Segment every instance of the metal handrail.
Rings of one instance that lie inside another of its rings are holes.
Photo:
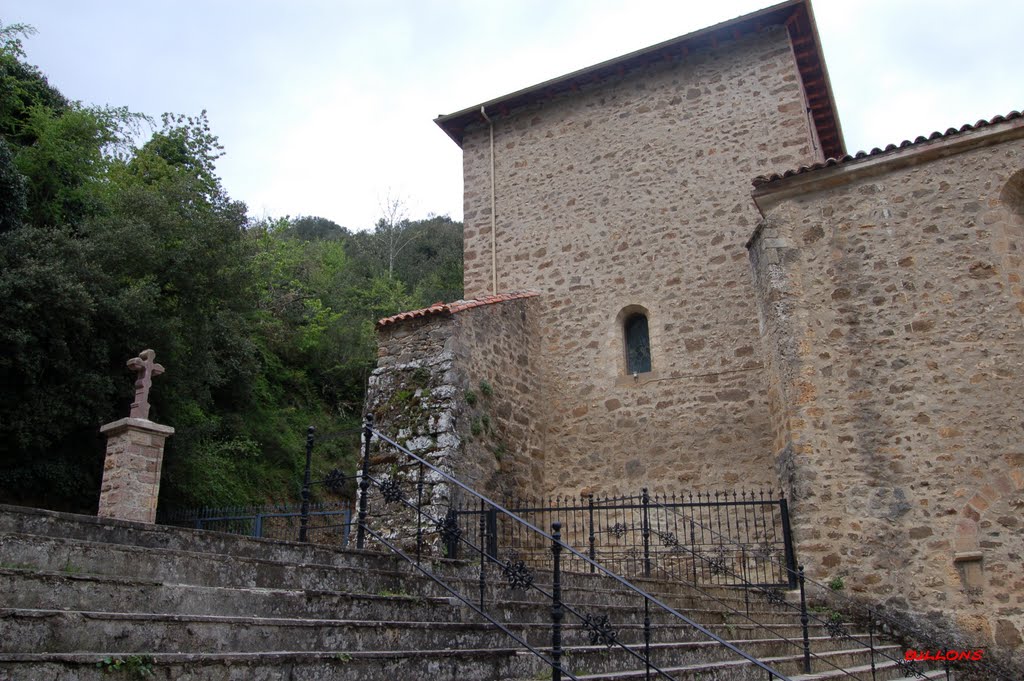
[[[801,567],[795,571],[787,565],[779,563],[783,567],[788,573],[795,576],[800,584],[801,598],[800,608],[782,600],[783,605],[801,612],[801,617],[812,619],[830,629],[836,624],[831,620],[826,620],[807,610],[804,601],[804,592],[803,583],[807,581],[826,590],[834,597],[845,600],[852,606],[859,609],[862,605],[837,592],[826,585],[806,577]],[[866,647],[904,669],[922,679],[929,678],[913,665],[908,665],[906,659],[893,657],[878,649],[870,632],[868,642],[846,631],[842,631],[842,637]],[[712,535],[742,549],[743,545],[730,537],[723,535],[682,513],[677,509],[665,507],[655,501],[654,505],[658,506],[679,516],[685,521],[701,527]],[[744,588],[767,593],[768,590],[750,582],[741,575],[729,570],[731,575],[744,583]],[[685,547],[680,547],[695,557],[710,563],[710,559]],[[898,624],[883,614],[869,609],[868,616],[877,615],[895,625]],[[831,663],[811,652],[812,657],[831,665]],[[695,584],[694,588],[708,595]],[[767,560],[779,560],[768,555]],[[765,625],[755,622],[759,626],[767,630]],[[872,659],[872,673],[874,677],[874,663]],[[1001,677],[1008,681],[1014,681],[1008,677]]]
[[[475,546],[464,536],[460,536],[458,540],[478,553],[482,560],[487,560],[498,566],[504,571],[509,571],[513,569],[512,560],[504,561],[489,554],[485,548]],[[612,643],[638,660],[647,664],[650,670],[671,681],[672,677],[625,644],[613,638]],[[410,502],[404,496],[399,501],[405,506],[415,511],[420,516],[435,524],[440,523],[441,519],[435,518]],[[571,605],[562,601],[562,607],[585,623],[588,615],[582,613]],[[531,582],[530,587],[549,599],[553,599],[555,594]],[[417,569],[438,582],[442,587],[449,589],[448,585],[424,569],[416,562]],[[383,489],[383,483],[372,476],[367,476],[379,488]],[[367,526],[367,531],[376,537],[380,536]],[[461,595],[451,592],[463,602],[467,602]],[[385,540],[385,544],[392,548],[391,544]],[[473,605],[474,610],[480,610]]]
[[[559,666],[554,660],[550,659],[533,646],[492,617],[483,609],[464,596],[431,571],[425,568],[406,553],[367,526],[365,530],[379,542],[406,561],[422,574],[431,579],[454,597],[473,610],[488,621],[551,667],[555,669]],[[561,669],[560,671],[574,681],[579,681],[577,677],[568,671]]]
[[[366,493],[370,482],[368,473],[369,461],[369,444],[374,436],[418,462],[468,494],[478,499],[502,514],[566,551],[627,589],[642,597],[648,602],[658,607],[766,672],[773,678],[789,681],[788,677],[715,634],[650,594],[546,532],[432,464],[372,427],[372,418],[368,414],[364,432],[364,445],[363,474],[360,484],[360,498],[358,523],[357,546],[361,546],[366,528]]]
[[[693,524],[708,532],[711,536],[728,542],[735,546],[742,548],[743,544],[728,536],[722,534],[687,515],[683,514],[676,508],[671,508],[657,502],[656,497],[652,505],[656,505],[680,517],[685,521]],[[825,591],[832,598],[848,603],[852,608],[857,609],[864,607],[862,603],[856,601],[828,585],[808,577],[804,574],[803,579]],[[799,578],[799,572],[791,567],[779,557],[768,555],[764,559],[773,562],[784,570],[787,574]],[[902,626],[883,612],[872,609],[868,606],[872,615],[884,620],[896,627]],[[1008,681],[1015,681],[1006,677]]]

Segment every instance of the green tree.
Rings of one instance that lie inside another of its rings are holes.
[[[461,225],[446,218],[397,221],[403,246],[384,250],[378,232],[351,232],[322,217],[256,222],[224,190],[214,167],[223,151],[205,116],[167,116],[141,147],[133,144],[145,119],[123,108],[91,107],[66,101],[35,67],[25,64],[21,40],[28,28],[0,25],[0,116],[0,422],[0,497],[6,501],[88,512],[95,511],[104,449],[98,426],[124,415],[133,395],[125,360],[150,346],[168,369],[153,388],[151,418],[177,428],[165,451],[160,506],[244,504],[295,498],[303,465],[303,435],[311,422],[325,433],[357,424],[376,351],[374,325],[378,319],[432,300],[461,296]],[[357,442],[339,439],[317,449],[318,468],[354,467]]]

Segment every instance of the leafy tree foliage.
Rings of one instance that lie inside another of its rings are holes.
[[[66,101],[25,58],[19,39],[30,32],[26,26],[0,26],[0,499],[88,513],[96,510],[104,449],[98,426],[126,414],[133,383],[124,361],[150,346],[169,371],[155,382],[151,418],[176,427],[165,454],[161,506],[244,504],[295,498],[304,461],[303,433],[310,422],[327,432],[358,424],[367,376],[375,362],[374,322],[381,317],[438,300],[461,298],[461,225],[445,217],[399,223],[400,236],[409,246],[400,253],[383,251],[377,232],[353,232],[319,216],[253,223],[244,205],[228,197],[214,169],[222,150],[205,116],[163,116],[162,124],[141,147],[132,144],[144,119],[123,109],[90,107]],[[339,439],[318,450],[320,469],[355,466],[355,442]]]

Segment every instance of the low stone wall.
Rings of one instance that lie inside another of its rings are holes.
[[[468,308],[454,313],[445,311],[389,323],[379,328],[379,359],[368,385],[367,410],[373,414],[377,429],[442,470],[477,490],[498,499],[535,493],[542,470],[544,430],[538,412],[540,392],[534,365],[539,337],[530,310],[531,298],[521,298]],[[373,476],[399,480],[409,497],[413,496],[418,470],[394,454],[395,450],[372,443]],[[424,500],[434,518],[443,516],[450,501],[461,493],[435,475],[427,477]],[[413,533],[407,528],[403,541],[408,543]]]
[[[799,555],[816,579],[840,576],[856,592],[900,611],[932,616],[953,637],[963,632],[1005,649],[1020,649],[1024,632],[1024,520],[1024,448],[1022,442],[1024,387],[1021,287],[1024,246],[1024,202],[1014,205],[1014,187],[1024,186],[1024,142],[1018,132],[1009,131],[998,154],[960,142],[940,142],[900,164],[899,159],[820,171],[809,179],[797,178],[777,189],[756,193],[766,217],[749,246],[760,307],[776,452],[792,501],[794,535]]]

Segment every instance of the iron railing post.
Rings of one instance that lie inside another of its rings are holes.
[[[741,544],[741,557],[742,573],[745,608],[745,613],[749,618],[750,612],[750,603],[749,592],[750,582],[748,578],[746,554],[746,546]]]
[[[796,588],[796,565],[788,507],[788,502],[784,496],[779,499],[779,503],[782,527],[786,566],[789,587],[790,591]]]
[[[869,639],[870,661],[872,681],[876,681],[875,647],[874,644],[873,632],[874,628],[874,621],[872,612],[870,608],[868,608],[868,625]]]
[[[498,556],[498,540],[497,519],[498,515],[496,509],[492,507],[488,509],[486,516],[487,528],[487,555],[492,559],[497,560]]]
[[[650,623],[649,600],[645,595],[644,600],[644,635],[645,681],[650,681],[651,664],[650,663],[650,650],[651,634]]]
[[[698,556],[695,544],[695,522],[691,517],[690,522],[690,553],[692,558],[693,576],[693,583],[695,587],[698,582],[697,566],[698,560]]]
[[[309,509],[311,490],[311,462],[315,433],[315,427],[311,425],[307,428],[304,477],[301,493],[302,505],[301,503],[300,521],[299,542],[307,542],[307,537],[309,517]]]
[[[800,610],[801,614],[800,619],[802,628],[804,667],[804,673],[808,674],[811,673],[810,653],[808,626],[809,618],[806,604],[805,589],[805,578],[804,565],[798,566],[798,579],[800,594]]]
[[[589,541],[589,556],[591,561],[596,561],[595,539],[596,539],[594,524],[594,498],[592,493],[588,494],[589,534],[588,543]],[[590,566],[590,572],[594,573],[597,567],[592,563]]]
[[[561,623],[564,615],[561,597],[561,574],[560,570],[561,542],[561,523],[557,521],[551,524],[552,532],[553,581],[552,592],[552,606],[551,610],[552,624],[552,681],[562,681],[562,669],[561,665],[562,647]]]
[[[263,515],[261,512],[257,512],[254,520],[253,535],[256,539],[262,537],[262,525]]]
[[[424,487],[424,465],[420,463],[418,469],[417,492],[417,532],[416,555],[416,561],[419,565],[421,561],[423,532],[422,523],[423,515],[422,506],[422,502]]]
[[[487,513],[484,500],[480,500],[479,528],[480,538],[480,561],[479,584],[479,590],[480,608],[484,609],[485,599],[486,577],[487,549]]]
[[[642,493],[642,534],[644,558],[644,577],[651,577],[650,546],[649,500],[648,488],[643,488]]]
[[[373,413],[366,413],[363,432],[363,456],[361,477],[359,485],[360,491],[357,532],[357,549],[363,549],[365,545],[365,540],[367,516],[368,492],[369,484],[370,443],[373,431]]]

